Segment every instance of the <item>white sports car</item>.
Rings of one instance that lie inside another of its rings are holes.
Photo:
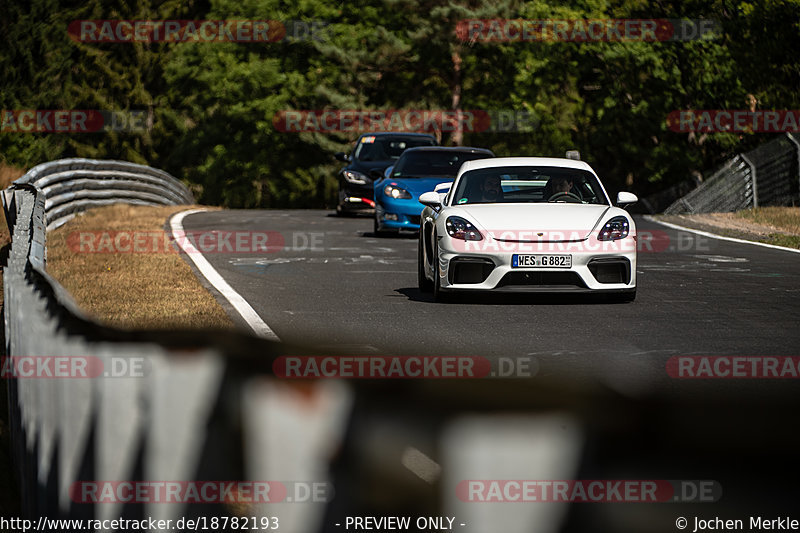
[[[636,293],[636,242],[634,221],[627,211],[613,205],[595,172],[586,162],[557,158],[522,157],[486,159],[464,162],[450,189],[444,184],[418,198],[424,205],[419,236],[418,275],[420,290],[434,292],[435,301],[443,301],[453,291],[488,291],[594,292],[611,294],[615,300],[632,301]],[[619,192],[615,204],[622,206],[638,201],[633,193]]]

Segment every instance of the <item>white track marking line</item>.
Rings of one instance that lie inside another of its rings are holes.
[[[191,214],[207,211],[206,209],[192,209],[175,214],[169,221],[173,239],[195,265],[200,272],[236,310],[257,336],[277,341],[281,340],[243,297],[232,288],[188,239],[180,237],[187,235],[182,225],[182,219]]]
[[[707,237],[722,240],[739,243],[754,245],[774,249],[782,250],[794,253],[800,253],[800,249],[791,248],[759,242],[730,237],[728,237],[686,227],[671,223],[666,222],[656,219],[649,215],[644,215],[643,219],[674,229],[696,234]]]

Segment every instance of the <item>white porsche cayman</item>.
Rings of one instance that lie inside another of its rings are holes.
[[[433,290],[435,299],[440,302],[451,292],[464,291],[603,292],[620,301],[632,301],[636,293],[636,242],[634,221],[627,211],[612,204],[600,180],[589,165],[582,161],[554,158],[522,157],[485,159],[465,162],[448,191],[444,184],[418,198],[424,206],[419,237],[418,270],[419,288],[424,291]],[[633,193],[619,192],[616,202],[619,207],[638,201]]]

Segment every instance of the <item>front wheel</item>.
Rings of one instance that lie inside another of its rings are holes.
[[[433,240],[433,256],[432,258],[434,279],[433,286],[433,296],[435,302],[443,303],[447,303],[451,301],[451,295],[442,290],[441,285],[439,269],[439,257],[437,240],[434,233]]]
[[[374,236],[381,237],[385,237],[389,235],[389,232],[382,230],[379,229],[377,218],[373,217],[373,232]]]
[[[424,240],[423,230],[421,228],[418,243],[418,287],[421,292],[430,292],[433,288],[433,283],[427,279],[425,272]]]

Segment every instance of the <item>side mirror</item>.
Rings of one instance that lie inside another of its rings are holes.
[[[383,173],[379,170],[375,169],[369,171],[369,177],[374,181],[380,180],[384,177]]]
[[[619,205],[627,205],[632,204],[638,201],[638,197],[634,194],[629,192],[619,192],[617,196],[616,203]]]
[[[429,191],[419,196],[419,202],[427,206],[434,208],[438,208],[441,204],[441,198],[439,193],[434,191]]]
[[[343,152],[338,152],[334,154],[335,159],[336,159],[342,162],[350,162],[351,160],[350,156],[347,155]]]
[[[434,189],[435,192],[440,193],[445,193],[449,191],[452,185],[452,182],[444,182],[446,183],[441,183],[436,185]]]
[[[388,179],[390,177],[394,167],[394,165],[393,165],[386,168],[383,173],[383,177]]]

